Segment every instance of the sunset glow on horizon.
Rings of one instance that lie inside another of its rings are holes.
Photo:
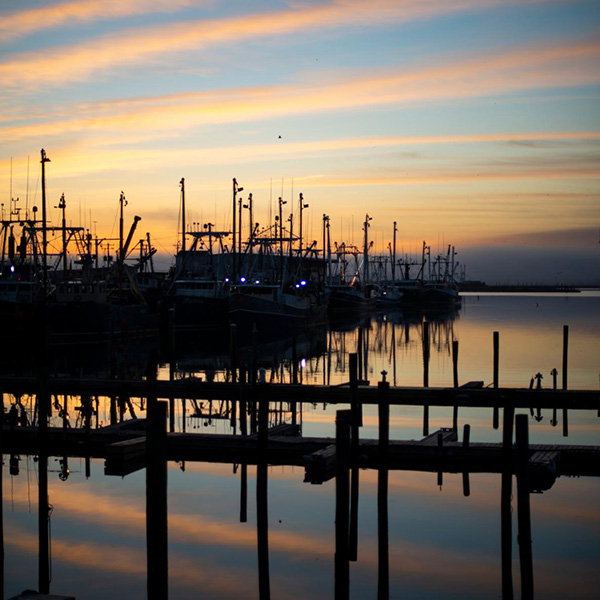
[[[127,197],[126,221],[139,214],[141,238],[149,231],[166,268],[177,250],[180,194],[179,181],[185,177],[189,228],[212,222],[217,230],[230,230],[232,178],[254,196],[255,218],[262,230],[273,223],[279,195],[287,201],[285,217],[297,212],[299,192],[309,205],[304,214],[306,239],[321,241],[322,214],[330,215],[332,240],[362,245],[362,225],[367,212],[372,219],[369,234],[376,251],[385,252],[398,222],[398,252],[415,254],[425,239],[436,253],[454,244],[470,278],[509,281],[514,256],[523,256],[523,278],[551,281],[557,271],[567,283],[600,283],[600,6],[592,1],[374,0],[219,2],[212,0],[109,1],[75,0],[61,2],[25,0],[17,8],[0,7],[0,197],[3,219],[18,207],[23,215],[41,202],[40,151],[43,147],[52,161],[47,165],[48,218],[59,223],[58,199],[64,192],[69,221],[104,237],[114,236],[120,191]]]

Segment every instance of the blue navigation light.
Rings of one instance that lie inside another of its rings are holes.
[[[246,282],[246,278],[242,276],[241,278],[240,276],[240,281],[241,283],[245,283]]]
[[[301,280],[300,283],[301,286],[306,286],[307,284],[306,280]]]
[[[254,283],[258,285],[259,283],[260,285],[260,280],[256,279]]]
[[[229,278],[225,278],[224,281],[226,283],[227,283],[231,280]]]
[[[301,287],[299,286],[301,285],[297,284],[296,283],[295,288],[299,289]]]

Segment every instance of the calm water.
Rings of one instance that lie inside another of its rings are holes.
[[[500,503],[501,475],[470,474],[470,496],[464,497],[461,474],[444,474],[441,487],[436,473],[390,471],[388,497],[390,598],[502,598]],[[561,387],[563,325],[569,325],[568,387],[598,390],[600,383],[600,294],[587,293],[569,296],[465,296],[458,315],[429,315],[431,342],[429,382],[433,386],[451,386],[453,378],[451,351],[453,339],[459,341],[459,382],[476,381],[492,382],[493,331],[500,333],[500,386],[528,387],[534,374],[542,373],[542,387],[552,387],[551,369],[558,369]],[[92,599],[146,597],[146,557],[145,470],[121,478],[103,476],[103,461],[92,461],[90,478],[86,478],[83,460],[71,458],[69,479],[61,481],[58,460],[49,458],[49,480],[52,592]],[[229,465],[190,462],[168,465],[169,589],[171,598],[242,599],[259,598],[256,507],[256,467],[248,466],[248,522],[240,523],[240,469]],[[305,484],[303,467],[270,467],[268,471],[268,542],[271,597],[281,599],[334,598],[335,479],[320,485]],[[535,598],[597,598],[600,585],[600,480],[590,477],[560,478],[548,492],[530,495]],[[384,370],[393,385],[421,386],[423,382],[422,318],[387,314],[362,324],[361,331],[346,323],[295,341],[300,379],[305,383],[341,383],[348,380],[348,353],[361,351],[363,376],[374,386]],[[6,598],[37,585],[37,464],[33,457],[20,456],[18,476],[9,474],[9,456],[3,458],[3,506]],[[358,524],[358,561],[350,563],[350,598],[377,598],[377,471],[361,470]],[[569,437],[564,438],[560,412],[556,427],[544,411],[540,421],[529,418],[531,442],[600,445],[600,420],[595,411],[569,412]],[[211,350],[206,343],[179,343],[176,377],[190,374],[219,380],[227,378],[228,350],[216,346]],[[253,352],[268,381],[291,381],[292,344],[288,343],[263,345]],[[391,438],[421,439],[423,408],[392,407]],[[333,436],[336,406],[304,406],[302,428],[304,436]],[[459,426],[471,424],[471,440],[501,442],[501,430],[493,430],[490,409],[460,409]],[[232,431],[228,420],[195,418],[188,404],[185,421],[179,405],[175,428],[219,433]],[[519,547],[517,543],[516,490],[513,485],[512,572],[515,597],[520,597]],[[452,409],[430,409],[430,430],[452,426]],[[378,437],[376,409],[366,407],[361,438]],[[122,348],[121,369],[133,371],[137,354]],[[109,423],[109,407],[100,401],[98,423]],[[252,348],[240,345],[238,357],[252,356]],[[170,365],[164,364],[159,376],[168,378]]]

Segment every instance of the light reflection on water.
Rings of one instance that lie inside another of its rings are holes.
[[[470,496],[464,497],[461,474],[444,474],[441,490],[435,473],[391,471],[389,475],[389,548],[391,597],[420,598],[500,598],[501,592],[500,525],[500,474],[470,474]],[[597,389],[600,366],[600,314],[598,297],[504,297],[476,295],[465,297],[459,317],[433,324],[430,385],[452,386],[451,341],[459,340],[459,383],[480,379],[488,386],[492,377],[492,332],[500,331],[500,385],[527,387],[535,372],[544,373],[543,386],[551,386],[550,369],[562,367],[562,325],[569,325],[569,388]],[[52,591],[82,598],[146,598],[145,470],[121,478],[103,476],[103,461],[91,461],[91,477],[87,480],[82,459],[70,459],[71,474],[66,482],[58,479],[59,462],[49,459],[52,553]],[[240,471],[230,464],[169,463],[169,581],[171,598],[258,599],[256,507],[256,467],[248,466],[248,519],[240,524]],[[303,467],[269,467],[269,547],[271,598],[334,598],[335,508],[335,480],[318,485],[305,484]],[[535,598],[596,598],[600,583],[600,480],[592,477],[560,478],[549,491],[531,496]],[[3,500],[6,598],[37,585],[37,465],[31,457],[21,457],[19,476],[9,475],[7,455],[3,467]],[[375,385],[383,369],[399,385],[423,385],[422,322],[406,325],[379,317],[363,330],[368,378]],[[350,565],[351,598],[375,598],[377,589],[377,472],[360,470],[358,561]],[[342,383],[348,380],[347,353],[357,351],[359,334],[355,331],[325,333],[316,356],[308,355],[299,375],[304,383]],[[563,438],[561,424],[553,428],[546,410],[540,423],[530,418],[530,442],[600,445],[600,420],[593,411],[569,412],[569,439]],[[419,440],[422,436],[422,407],[391,407],[391,438]],[[472,441],[501,441],[501,430],[492,429],[492,409],[462,409],[458,424],[470,423]],[[304,436],[333,436],[336,406],[307,406],[302,417]],[[267,378],[289,381],[291,374],[288,363],[273,365],[284,356],[289,362],[289,348],[275,349]],[[188,419],[186,431],[231,432],[228,420]],[[361,438],[376,438],[378,433],[376,408],[365,407]],[[430,431],[452,425],[452,409],[430,409]],[[519,550],[516,539],[516,506],[513,502],[513,585],[519,598]],[[215,379],[226,378],[227,353],[212,365]],[[190,355],[184,372],[207,376]],[[111,422],[106,399],[100,405],[99,423]],[[177,428],[181,430],[183,416],[178,403]],[[161,374],[168,378],[168,365]]]

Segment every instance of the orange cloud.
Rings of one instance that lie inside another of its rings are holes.
[[[366,6],[361,0],[344,0],[325,4],[304,5],[299,9],[210,20],[202,20],[172,24],[144,29],[121,30],[103,39],[47,50],[41,55],[32,52],[18,55],[0,66],[0,84],[7,87],[38,86],[42,83],[55,85],[84,80],[117,66],[142,64],[157,57],[162,58],[168,54],[187,52],[235,41],[241,43],[251,39],[288,35],[293,32],[347,26],[367,26],[391,22],[403,22],[466,10],[504,4],[496,0],[479,1],[467,0],[449,1],[442,4],[434,2],[375,0]],[[576,50],[572,56],[578,56]]]
[[[19,11],[3,15],[0,25],[0,39],[4,42],[26,35],[64,25],[94,21],[103,21],[156,12],[171,12],[186,7],[207,3],[200,0],[154,0],[150,2],[142,0],[104,0],[100,3],[93,0],[75,0],[68,2],[61,2],[42,7]]]
[[[600,72],[595,68],[600,59],[600,44],[573,41],[562,46],[526,46],[519,49],[478,58],[453,58],[437,65],[423,65],[407,70],[393,69],[375,74],[350,74],[325,82],[312,82],[179,94],[112,102],[102,102],[73,106],[61,112],[33,114],[14,112],[3,119],[16,124],[3,127],[0,132],[4,140],[48,137],[81,133],[109,136],[141,131],[143,137],[173,135],[204,125],[253,121],[269,118],[406,103],[453,100],[493,95],[505,95],[511,92],[549,87],[566,87],[600,83]],[[41,65],[31,62],[10,62],[0,65],[0,85],[10,86],[14,82],[12,72],[25,76],[29,72],[38,85]],[[462,139],[440,136],[437,143],[477,140],[472,136],[466,136]],[[84,64],[102,62],[102,57],[85,55]],[[71,64],[77,54],[65,58],[69,70],[78,71],[77,65]],[[598,134],[591,134],[591,139],[596,139]],[[511,141],[508,134],[503,141]],[[55,63],[62,66],[62,59]]]

